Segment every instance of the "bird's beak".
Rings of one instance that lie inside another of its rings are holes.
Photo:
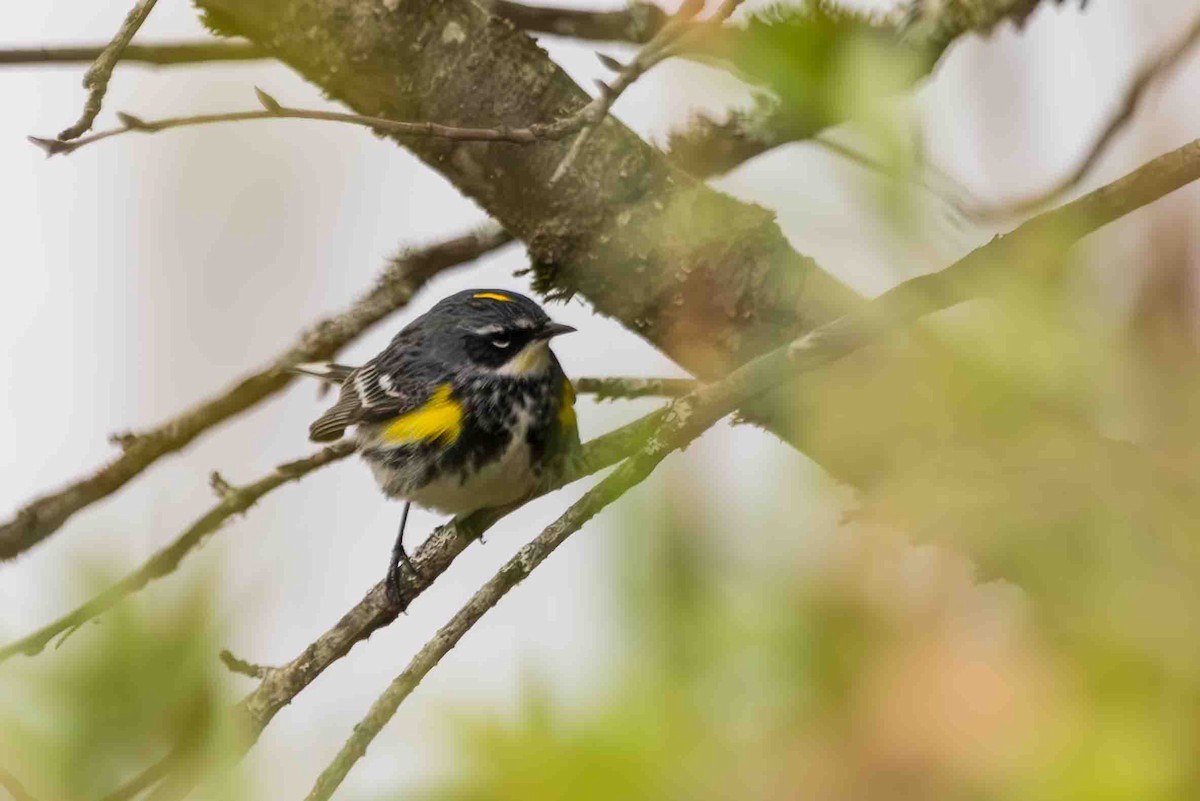
[[[577,331],[574,327],[561,323],[549,322],[535,335],[535,339],[542,340],[547,340],[557,336]]]

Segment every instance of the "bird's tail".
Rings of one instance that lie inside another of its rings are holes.
[[[353,372],[354,368],[329,362],[300,363],[289,368],[289,372],[313,377],[330,384],[341,385],[349,375]]]

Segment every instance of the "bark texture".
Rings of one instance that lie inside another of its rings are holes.
[[[582,293],[601,313],[617,317],[702,378],[719,376],[756,354],[848,309],[854,296],[787,244],[769,212],[716,192],[679,169],[617,121],[609,119],[602,124],[571,171],[552,186],[549,179],[569,146],[555,141],[526,145],[397,139],[457,186],[529,247],[542,287]],[[431,3],[413,0],[199,0],[214,28],[261,44],[359,113],[401,120],[429,120],[461,126],[522,125],[557,119],[579,108],[590,99],[527,35],[468,0]]]

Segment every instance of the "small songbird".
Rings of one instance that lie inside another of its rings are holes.
[[[366,460],[385,496],[406,501],[387,576],[388,593],[398,602],[401,561],[417,573],[402,544],[410,503],[456,516],[521,500],[534,490],[543,472],[579,447],[572,387],[549,345],[552,338],[576,329],[552,321],[537,302],[508,290],[480,289],[451,294],[401,330],[383,351],[358,369],[329,363],[299,364],[294,370],[340,386],[339,400],[310,426],[310,439],[319,443],[337,440],[353,425],[359,454]]]

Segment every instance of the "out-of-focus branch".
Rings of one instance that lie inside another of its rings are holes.
[[[166,454],[180,450],[201,433],[259,403],[284,388],[294,377],[287,371],[293,364],[329,358],[387,315],[407,304],[417,290],[436,274],[479,257],[512,241],[507,233],[491,225],[481,231],[399,255],[390,264],[373,289],[344,312],[313,324],[288,348],[267,365],[216,396],[206,400],[148,432],[114,436],[124,449],[122,455],[96,472],[55,493],[39,498],[18,511],[13,519],[0,525],[0,560],[12,558],[49,536],[77,511],[111,494]]]
[[[531,32],[545,33],[578,39],[600,41],[617,41],[641,44],[650,41],[667,21],[667,14],[656,4],[644,2],[634,2],[619,10],[609,11],[589,11],[567,8],[529,5],[503,0],[485,0],[482,4],[493,13],[510,21],[519,28]]]
[[[100,54],[85,74],[83,84],[88,91],[88,96],[81,116],[76,123],[59,133],[58,140],[68,140],[77,138],[90,129],[101,108],[113,70],[131,40],[155,6],[156,0],[138,0],[133,9],[128,13],[116,35]]]
[[[1111,185],[1028,222],[1005,237],[998,238],[940,272],[906,281],[852,313],[755,359],[714,384],[703,386],[671,404],[660,427],[646,444],[509,560],[412,659],[406,669],[394,680],[357,725],[333,761],[318,778],[306,801],[327,801],[355,763],[417,685],[459,641],[497,602],[548,557],[558,546],[607,505],[644,480],[669,453],[684,446],[725,415],[795,373],[810,372],[853,351],[886,332],[916,322],[920,317],[979,296],[983,292],[985,273],[1011,265],[1012,258],[1053,237],[1064,247],[1069,247],[1086,234],[1200,177],[1200,144],[1199,140],[1153,161]]]
[[[197,41],[193,42],[163,42],[144,45],[128,44],[121,56],[121,62],[127,64],[134,63],[155,66],[170,66],[201,63],[247,61],[268,58],[270,53],[255,45],[244,42]],[[40,65],[90,63],[100,57],[106,47],[98,45],[61,46],[12,48],[0,49],[0,65]]]
[[[693,379],[638,378],[628,377],[604,377],[600,378],[577,378],[573,383],[577,393],[595,395],[597,400],[629,399],[645,397],[678,397],[693,391],[699,384]]]
[[[289,482],[298,480],[312,471],[350,455],[355,451],[352,441],[343,441],[321,450],[309,457],[281,465],[266,476],[250,484],[239,487],[230,486],[214,474],[214,485],[223,499],[197,520],[168,546],[158,551],[140,567],[75,610],[31,634],[0,649],[0,663],[18,654],[34,655],[38,653],[52,640],[60,634],[71,632],[153,581],[174,571],[186,555],[199,546],[230,518],[247,510],[266,494]]]
[[[992,206],[981,206],[965,209],[968,215],[978,220],[996,220],[1025,215],[1044,207],[1075,187],[1094,168],[1113,142],[1130,123],[1150,86],[1177,66],[1200,39],[1200,17],[1198,17],[1180,39],[1170,48],[1141,67],[1124,94],[1120,105],[1072,171],[1046,190],[1018,200]]]
[[[1043,269],[1049,246],[1063,252],[1088,234],[1200,178],[1200,138],[1147,163],[1131,173],[1072,202],[1032,218],[1008,234],[997,237],[941,271],[907,280],[878,296],[859,309],[798,339],[788,349],[793,368],[804,372],[837,359],[888,332],[927,315],[983,295],[996,279],[1020,268]],[[1042,260],[1029,264],[1029,254],[1041,254]]]
[[[696,114],[684,127],[671,132],[667,143],[671,159],[695,175],[714,175],[723,173],[755,157],[784,144],[810,138],[841,120],[810,114],[810,109],[794,109],[770,95],[758,95],[750,108],[729,110],[721,120],[705,114]],[[881,34],[903,42],[915,52],[923,55],[922,61],[930,72],[952,43],[969,34],[988,35],[999,25],[1009,20],[1021,25],[1043,0],[912,0],[904,13],[872,19],[871,26]]]
[[[0,768],[0,785],[11,797],[15,801],[36,801],[36,799],[28,792],[20,781],[13,775],[5,769]]]

